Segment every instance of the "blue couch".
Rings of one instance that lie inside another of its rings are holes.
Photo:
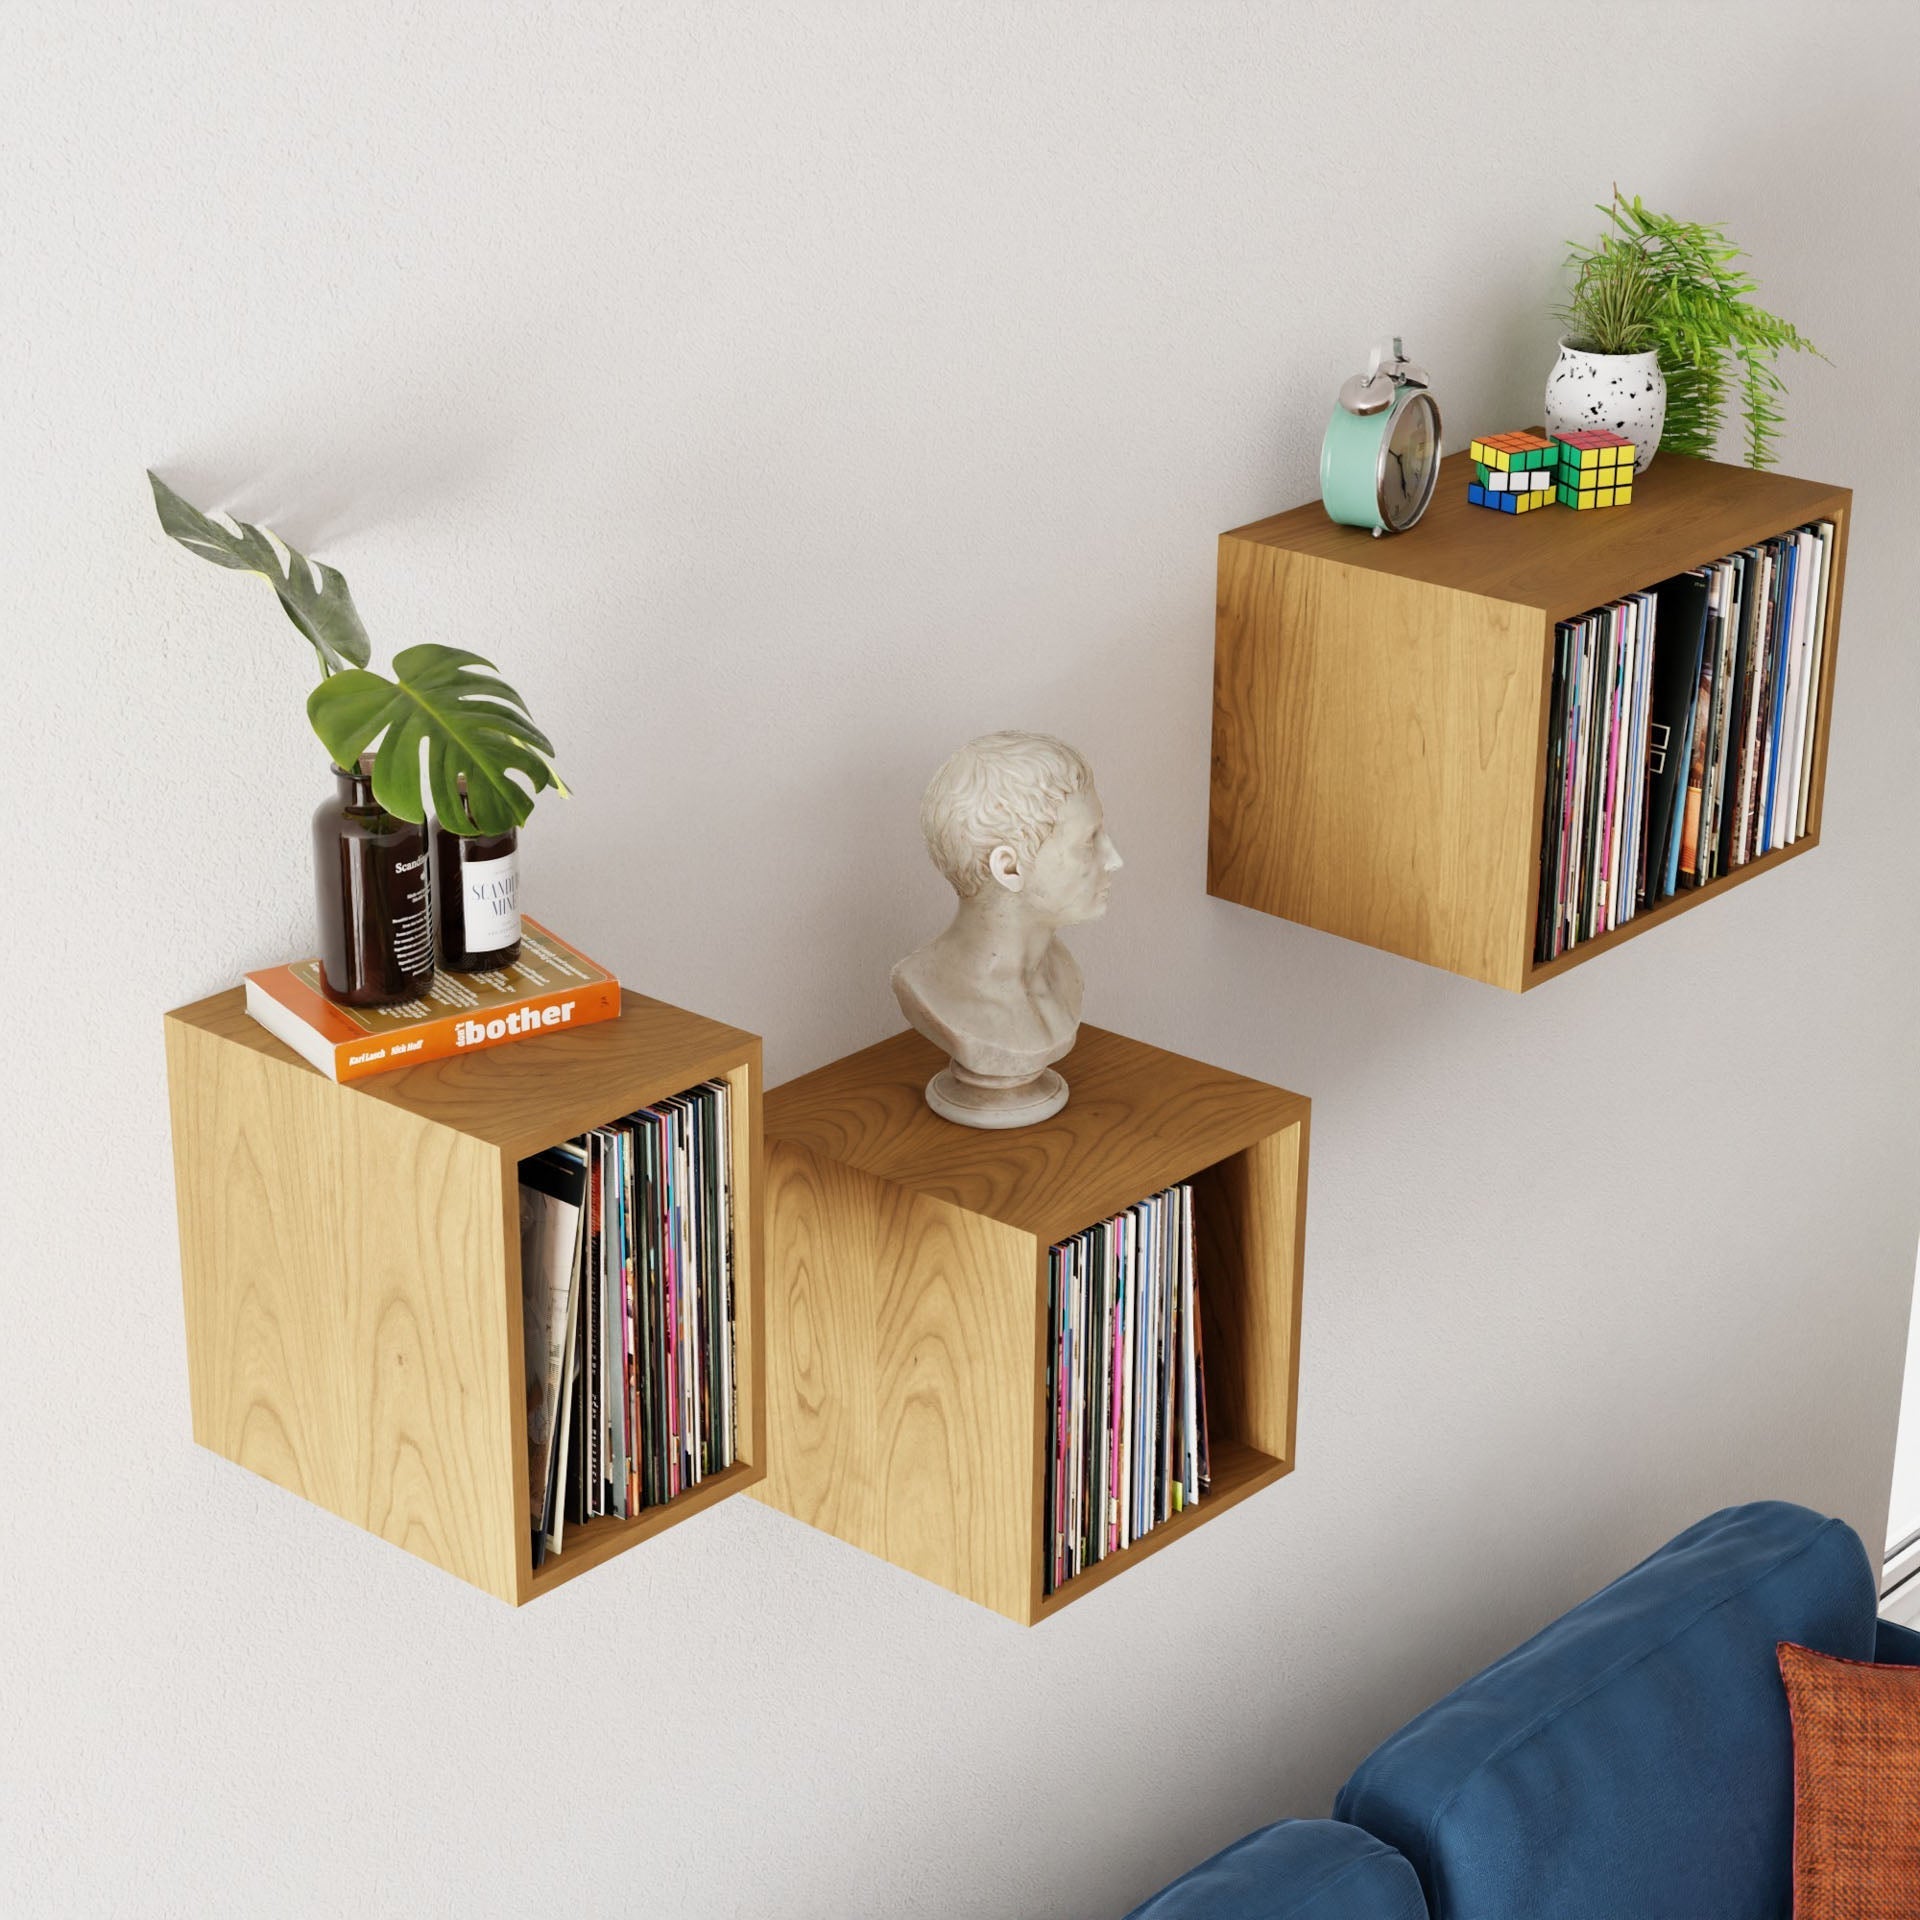
[[[1791,1910],[1792,1738],[1774,1647],[1782,1639],[1851,1659],[1920,1666],[1920,1635],[1876,1618],[1875,1572],[1858,1537],[1842,1522],[1775,1501],[1714,1514],[1413,1720],[1367,1758],[1339,1794],[1332,1821],[1285,1820],[1250,1834],[1137,1908],[1134,1920],[1786,1920]]]

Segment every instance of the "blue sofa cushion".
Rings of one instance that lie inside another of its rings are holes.
[[[1875,1664],[1898,1666],[1920,1666],[1920,1632],[1890,1620],[1881,1619],[1876,1622]]]
[[[1774,1501],[1714,1514],[1411,1722],[1364,1761],[1337,1799],[1336,1813],[1395,1845],[1416,1868],[1435,1920],[1785,1920],[1790,1911],[1793,1798],[1791,1727],[1774,1651],[1781,1639],[1857,1660],[1875,1657],[1874,1577],[1858,1537],[1841,1522]]]
[[[1129,1920],[1427,1920],[1426,1905],[1412,1867],[1392,1849],[1359,1829],[1336,1821],[1287,1820],[1257,1830],[1188,1872],[1136,1910]]]

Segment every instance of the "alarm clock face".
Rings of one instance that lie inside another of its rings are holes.
[[[1383,449],[1379,482],[1379,510],[1389,530],[1404,530],[1416,523],[1428,506],[1436,483],[1440,454],[1440,423],[1437,405],[1425,390],[1409,392],[1388,428]]]

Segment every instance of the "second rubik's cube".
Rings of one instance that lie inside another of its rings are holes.
[[[1627,505],[1631,501],[1637,449],[1632,441],[1602,430],[1580,430],[1556,434],[1559,458],[1557,496],[1562,504],[1581,510]]]
[[[1529,433],[1515,432],[1489,436],[1471,442],[1470,457],[1475,465],[1468,491],[1469,503],[1500,512],[1519,513],[1555,503],[1560,451],[1553,442]]]

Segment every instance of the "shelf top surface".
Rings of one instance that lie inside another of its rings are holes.
[[[524,1154],[574,1135],[716,1074],[759,1047],[757,1036],[625,989],[620,1017],[585,1027],[375,1075],[339,1089],[344,1098],[369,1097],[472,1137]],[[319,1073],[246,1015],[243,989],[234,988],[172,1011],[166,1017],[324,1080]]]
[[[1332,522],[1318,501],[1234,530],[1222,537],[1265,545],[1376,573],[1538,608],[1557,617],[1569,617],[1798,525],[1845,508],[1852,497],[1847,489],[1716,462],[1661,453],[1635,482],[1629,506],[1581,511],[1557,506],[1523,515],[1506,515],[1470,505],[1465,495],[1472,462],[1464,451],[1443,460],[1433,501],[1419,524],[1403,534],[1382,538]]]
[[[1073,1051],[1056,1065],[1071,1088],[1067,1106],[1049,1122],[1014,1130],[975,1130],[939,1118],[925,1103],[924,1088],[946,1057],[919,1033],[907,1031],[766,1093],[766,1137],[791,1141],[828,1159],[1011,1225],[1049,1245],[1308,1116],[1306,1097],[1084,1024]]]

